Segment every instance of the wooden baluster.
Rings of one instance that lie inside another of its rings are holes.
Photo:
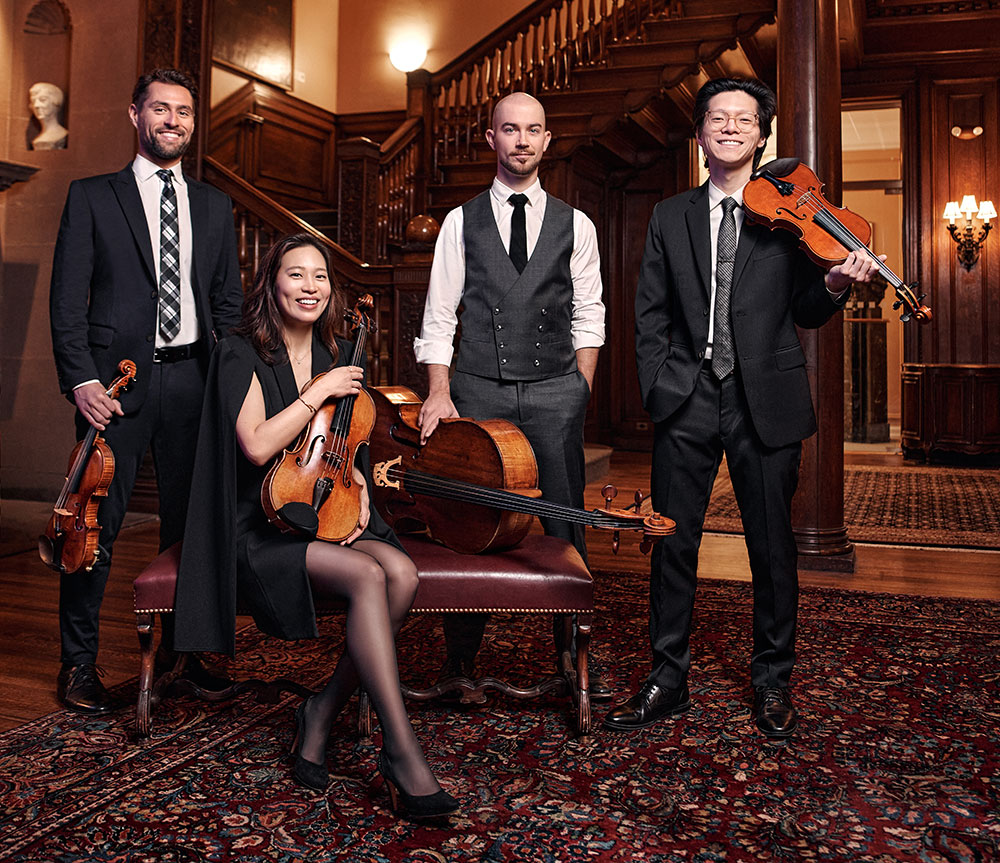
[[[528,31],[526,30],[519,34],[519,64],[518,62],[519,70],[517,85],[517,90],[527,92],[527,76],[528,72],[527,61],[528,37]]]
[[[474,107],[475,97],[472,87],[472,77],[468,70],[462,74],[462,81],[464,85],[463,113],[464,117],[464,141],[465,159],[471,160],[475,137],[475,114]]]
[[[587,47],[588,51],[587,62],[587,66],[593,66],[597,61],[600,48],[597,42],[598,30],[596,0],[588,0],[588,8],[587,17],[588,21],[587,36]]]
[[[576,10],[575,28],[573,22],[572,8],[574,0],[566,0],[565,9],[565,27],[563,72],[564,76],[563,89],[569,89],[571,80],[571,73],[580,56],[580,41],[582,37],[582,6],[583,0],[575,0]]]
[[[584,5],[585,0],[576,0],[577,13],[576,16],[576,24],[573,43],[574,47],[573,52],[573,61],[571,68],[589,61],[589,51],[586,47],[586,39],[589,38],[589,29],[584,26],[585,22]]]

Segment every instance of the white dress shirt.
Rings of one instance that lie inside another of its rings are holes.
[[[413,341],[417,363],[450,365],[454,349],[453,342],[458,321],[457,310],[462,298],[466,277],[463,208],[459,207],[449,212],[443,222],[436,242],[420,336]],[[603,345],[605,338],[605,308],[601,298],[603,292],[596,232],[593,222],[582,212],[573,208],[574,243],[570,261],[570,269],[573,285],[571,332],[574,350]],[[538,239],[544,217],[547,196],[537,181],[523,193],[529,198],[525,210],[527,249],[529,260]],[[490,191],[490,201],[500,237],[505,249],[509,251],[513,206],[508,199],[515,192],[495,178]]]
[[[197,341],[200,333],[191,277],[192,259],[192,231],[188,193],[180,162],[169,169],[173,176],[173,185],[176,193],[179,228],[180,302],[180,330],[173,339],[168,341],[162,337],[157,319],[155,346],[186,345]],[[152,249],[157,286],[160,278],[160,206],[164,181],[155,173],[161,168],[137,153],[132,167],[145,214]]]

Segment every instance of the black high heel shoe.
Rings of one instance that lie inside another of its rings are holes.
[[[322,791],[326,789],[329,783],[329,772],[325,763],[317,763],[309,761],[302,756],[300,750],[300,744],[305,735],[305,707],[310,699],[307,699],[300,704],[295,713],[296,733],[292,748],[292,754],[295,758],[293,769],[293,777],[301,784],[312,789]]]
[[[380,750],[378,761],[378,769],[387,786],[392,810],[395,814],[417,820],[443,817],[458,812],[459,804],[456,799],[443,790],[427,795],[410,795],[401,788],[391,769],[388,758],[384,750]]]

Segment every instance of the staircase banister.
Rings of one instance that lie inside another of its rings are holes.
[[[534,21],[551,13],[554,8],[564,5],[565,0],[537,0],[529,5],[444,67],[430,76],[430,83],[433,90],[459,76],[469,66],[482,59],[486,53],[491,52],[511,41]]]
[[[229,195],[236,205],[243,207],[284,233],[307,233],[317,238],[330,248],[335,271],[356,285],[387,285],[392,283],[392,267],[387,265],[370,265],[357,257],[287,209],[261,193],[251,185],[210,156],[204,156],[203,163],[207,170],[205,179]]]
[[[380,145],[381,161],[389,161],[394,158],[420,134],[424,118],[418,117],[409,117]]]

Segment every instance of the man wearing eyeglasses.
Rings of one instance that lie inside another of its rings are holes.
[[[689,643],[699,548],[711,489],[724,453],[741,514],[753,581],[753,644],[750,667],[755,725],[767,738],[784,739],[794,732],[798,719],[789,691],[793,663],[797,607],[797,550],[791,524],[791,502],[798,480],[801,441],[817,431],[803,354],[795,327],[818,328],[843,307],[851,283],[870,281],[876,265],[872,257],[853,254],[826,274],[802,253],[792,232],[774,231],[743,220],[743,190],[762,155],[776,107],[775,94],[759,80],[726,78],[706,82],[696,97],[692,122],[711,177],[704,185],[658,203],[650,221],[636,294],[636,355],[643,402],[655,424],[651,487],[653,508],[677,522],[677,533],[656,543],[651,560],[650,619],[652,670],[637,693],[614,708],[603,721],[606,728],[627,731],[645,727],[689,709]]]

